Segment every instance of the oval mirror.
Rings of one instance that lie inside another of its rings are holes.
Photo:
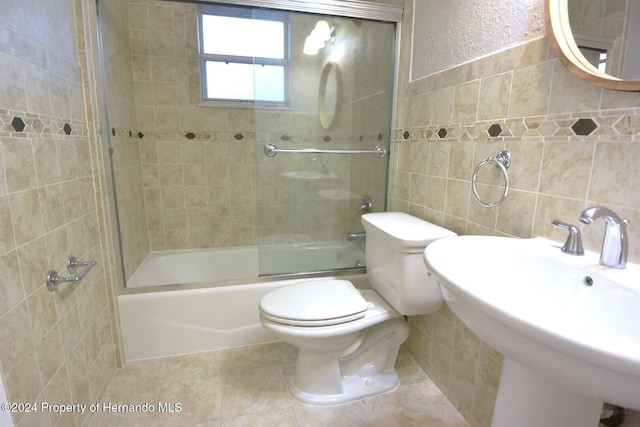
[[[328,60],[323,67],[320,79],[318,98],[320,122],[323,129],[329,129],[334,122],[340,105],[341,83],[341,74],[340,69],[337,63]]]
[[[630,91],[640,91],[640,27],[640,19],[633,19],[635,15],[640,17],[640,2],[633,0],[624,0],[619,2],[610,2],[606,0],[584,2],[579,0],[546,0],[545,5],[547,31],[553,48],[561,61],[571,73],[596,85],[610,89]],[[596,5],[598,10],[586,9],[588,4],[590,8]],[[610,10],[614,3],[618,6],[618,9]],[[577,31],[571,30],[573,25]]]

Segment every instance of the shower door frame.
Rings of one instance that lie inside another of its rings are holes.
[[[392,184],[391,175],[392,165],[390,155],[394,138],[395,120],[395,116],[397,109],[397,99],[399,75],[398,70],[401,34],[401,22],[389,19],[388,15],[383,19],[361,19],[376,25],[393,25],[387,35],[394,38],[390,43],[385,41],[385,45],[391,48],[389,55],[382,55],[389,59],[388,68],[385,64],[385,71],[389,70],[390,74],[388,80],[385,75],[386,84],[383,90],[388,91],[386,105],[387,113],[385,121],[388,128],[378,130],[388,135],[384,140],[380,140],[380,146],[385,148],[372,151],[368,148],[362,149],[330,147],[327,149],[323,147],[321,140],[319,146],[308,140],[299,146],[294,143],[306,140],[304,135],[299,135],[300,139],[286,134],[285,142],[280,141],[280,138],[274,133],[257,142],[257,154],[260,159],[265,155],[269,158],[276,156],[278,152],[282,152],[281,156],[296,156],[307,154],[318,154],[321,156],[325,154],[344,155],[361,155],[363,154],[383,158],[379,160],[384,161],[384,166],[380,166],[384,171],[384,182],[379,182],[377,187],[368,188],[370,192],[379,194],[371,194],[366,191],[362,193],[363,188],[355,193],[370,194],[377,197],[377,210],[386,210],[389,205],[390,207],[391,197],[389,190]],[[318,230],[317,230],[313,224],[322,224],[323,220],[308,220],[306,221],[314,223],[312,224],[302,225],[297,221],[292,221],[292,234],[290,240],[285,242],[281,241],[280,232],[284,237],[287,233],[281,229],[275,231],[271,229],[270,222],[263,223],[269,230],[266,239],[261,235],[258,236],[258,246],[260,254],[259,259],[259,275],[261,278],[270,277],[292,277],[301,276],[306,277],[310,276],[353,274],[366,272],[366,267],[364,261],[364,244],[360,244],[353,246],[358,251],[363,251],[359,257],[359,261],[354,264],[348,264],[345,258],[337,257],[342,261],[338,261],[333,266],[325,265],[321,268],[322,260],[319,265],[314,265],[311,269],[307,269],[303,266],[309,267],[305,262],[297,268],[283,266],[277,268],[278,262],[272,263],[274,255],[270,255],[271,247],[275,247],[277,252],[277,245],[285,245],[289,244],[305,246],[308,244],[312,247],[323,244],[325,240],[321,238],[317,239]],[[322,235],[328,239],[327,241],[332,243],[343,240],[336,237],[334,231],[340,235],[344,224],[351,223],[344,232],[345,237],[356,226],[351,219],[348,222],[339,221],[328,228],[332,231],[327,230],[327,234]],[[333,12],[327,13],[324,8],[317,8],[321,13],[310,13],[309,16],[324,16],[326,17],[320,19],[329,19],[325,16],[329,14],[337,18],[345,18],[354,22],[358,22],[359,18],[352,18],[353,15],[346,16],[343,14],[339,15]],[[351,2],[368,7],[379,4],[364,2]],[[329,136],[325,135],[323,139],[326,144],[332,140],[333,135]],[[329,63],[331,60],[331,54],[329,54],[320,62]],[[335,171],[325,172],[334,177],[341,175]],[[366,132],[371,127],[363,123],[364,126],[360,132]],[[270,178],[265,185],[273,187],[275,185]],[[395,6],[391,9],[402,12],[404,8],[399,8]],[[324,130],[320,129],[321,132],[329,132],[329,128],[323,126]],[[381,14],[368,14],[369,17],[374,16],[380,18]],[[258,224],[258,231],[262,234],[262,225]],[[269,218],[274,217],[273,210],[272,213],[265,216]],[[258,123],[257,117],[258,109],[256,105],[256,126]],[[281,142],[286,148],[277,148],[275,144],[279,147]],[[315,192],[316,187],[311,187],[311,193]],[[402,19],[402,13],[399,13],[398,19]],[[264,248],[268,248],[265,253],[261,252]],[[318,160],[318,164],[322,164],[322,160]],[[364,140],[361,133],[360,141]],[[382,85],[377,89],[382,91]],[[262,205],[259,202],[259,212]],[[318,227],[326,226],[328,224],[323,224]],[[342,25],[335,23],[336,27]],[[323,135],[318,134],[318,139]],[[337,2],[325,2],[334,4]],[[335,44],[333,38],[331,44]],[[256,128],[256,134],[260,133]],[[293,202],[299,205],[301,202]],[[259,3],[261,2],[250,2],[247,3]],[[271,2],[274,3],[284,3],[282,2]],[[325,184],[320,184],[321,188]],[[261,217],[260,212],[257,217]],[[379,169],[376,165],[375,170]],[[262,149],[264,145],[264,154]],[[280,218],[277,214],[274,216]],[[267,106],[266,110],[270,110]],[[309,239],[307,241],[304,236]],[[277,181],[282,184],[285,183]],[[383,134],[381,133],[378,138]],[[388,7],[388,5],[382,5]]]
[[[287,11],[312,13],[362,19],[383,21],[395,24],[394,57],[391,91],[392,91],[390,113],[390,137],[387,156],[391,155],[392,143],[396,120],[400,50],[402,22],[404,13],[404,6],[392,5],[355,0],[158,0],[168,2],[197,4],[197,3],[255,7]],[[109,155],[109,173],[112,186],[111,196],[114,204],[114,217],[116,229],[119,270],[122,274],[122,284],[120,293],[127,291],[126,276],[121,230],[121,221],[117,203],[117,189],[115,183],[115,173],[113,163],[113,145],[110,131],[105,133],[106,144]],[[99,67],[101,75],[106,124],[109,124],[109,113],[106,89],[106,71],[104,63],[102,33],[100,27],[100,0],[96,0],[96,6],[97,38],[99,51]],[[388,189],[392,187],[392,174],[388,172],[393,169],[393,164],[387,163],[386,202],[388,206],[392,198]],[[292,276],[316,276],[315,272],[307,273],[292,274]],[[336,275],[346,274],[349,272],[337,270]]]
[[[399,24],[401,23],[404,11],[404,7],[395,5],[391,5],[357,0],[200,0],[199,3],[223,4],[228,5],[245,6],[298,12],[302,12],[331,15],[354,18],[392,22]],[[187,0],[178,0],[179,2],[194,3],[193,1]]]

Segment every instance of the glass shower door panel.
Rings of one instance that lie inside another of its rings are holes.
[[[365,266],[364,242],[357,233],[364,231],[360,219],[363,198],[371,199],[373,211],[384,211],[386,201],[388,156],[381,157],[371,154],[285,153],[281,152],[272,157],[265,155],[264,146],[273,143],[278,149],[297,150],[302,149],[370,151],[379,146],[388,150],[390,138],[395,38],[395,24],[308,14],[290,13],[289,104],[285,107],[258,105],[255,110],[257,171],[257,224],[261,275],[307,273]],[[315,55],[304,54],[305,43],[320,20],[330,26],[332,36]]]

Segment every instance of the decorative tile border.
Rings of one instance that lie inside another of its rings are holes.
[[[199,142],[208,141],[216,142],[233,140],[238,141],[255,141],[255,134],[250,132],[234,132],[232,131],[224,132],[184,131],[179,130],[171,131],[160,131],[138,130],[123,128],[111,128],[111,136],[119,139],[144,140],[179,140]]]
[[[4,109],[0,109],[0,137],[35,137],[44,138],[57,136],[84,137],[88,137],[88,128],[86,122],[55,117],[23,112]]]
[[[387,133],[365,134],[359,135],[355,138],[341,135],[313,134],[267,133],[258,134],[251,132],[223,131],[225,132],[185,131],[178,130],[170,131],[157,131],[137,130],[125,128],[111,128],[111,135],[116,138],[123,139],[152,141],[159,140],[171,140],[201,142],[205,141],[220,142],[235,141],[245,143],[276,143],[280,142],[291,144],[347,144],[364,146],[377,145],[385,142],[387,138]]]
[[[584,114],[518,118],[470,123],[460,123],[441,126],[437,125],[405,129],[399,129],[394,132],[394,141],[478,141],[517,141],[548,140],[552,138],[556,141],[586,138],[601,140],[613,140],[640,141],[640,111],[624,111],[603,112],[598,115],[591,116]]]

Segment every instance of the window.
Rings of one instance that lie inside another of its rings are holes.
[[[199,51],[201,72],[202,101],[242,102],[261,102],[283,104],[288,103],[288,90],[289,28],[287,15],[277,12],[220,6],[200,6],[198,15],[199,37]]]

